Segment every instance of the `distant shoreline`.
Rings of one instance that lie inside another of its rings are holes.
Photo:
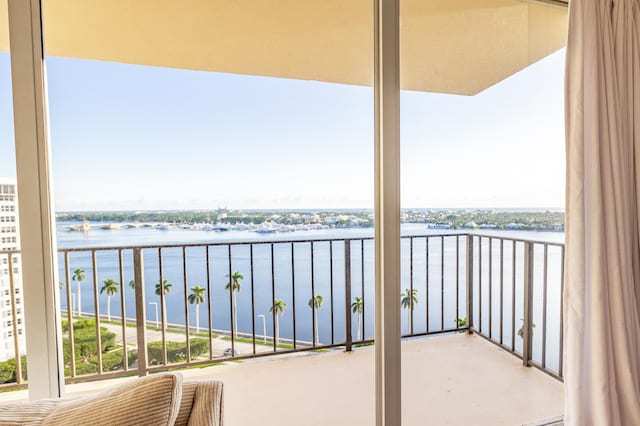
[[[373,228],[373,214],[371,210],[311,210],[304,212],[297,210],[237,210],[219,209],[214,211],[167,211],[145,212],[138,211],[122,212],[92,212],[58,213],[56,217],[58,221],[80,224],[86,222],[85,227],[109,229],[144,227],[167,230],[178,228],[211,231],[244,230],[262,233],[285,232],[300,230],[355,228]],[[451,230],[470,230],[549,231],[564,232],[564,211],[512,211],[473,209],[403,209],[401,213],[401,223],[424,224],[427,229]],[[82,226],[70,226],[70,230],[82,230]]]

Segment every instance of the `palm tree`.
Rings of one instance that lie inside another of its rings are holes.
[[[100,290],[100,294],[105,293],[107,294],[107,302],[108,300],[107,309],[107,313],[108,321],[111,322],[110,307],[110,301],[111,297],[118,293],[119,287],[119,283],[111,279],[108,279],[103,282],[103,285]]]
[[[276,299],[273,305],[268,312],[274,314],[275,322],[275,343],[277,346],[279,339],[279,323],[278,314],[283,317],[284,311],[287,305],[283,300]]]
[[[323,297],[320,295],[318,295],[313,298],[309,299],[308,306],[312,309],[313,313],[313,319],[315,323],[315,327],[316,345],[320,345],[319,339],[318,324],[317,311],[322,307],[323,301]]]
[[[237,337],[238,330],[237,315],[237,300],[236,293],[239,293],[241,289],[240,281],[245,278],[237,271],[230,275],[226,275],[229,279],[229,281],[225,287],[225,290],[230,290],[232,287],[232,293],[234,316],[233,320],[234,322],[234,336]]]
[[[358,342],[361,338],[361,318],[363,313],[364,307],[363,297],[355,297],[355,299],[351,306],[352,312],[356,314],[357,314],[357,340]]]
[[[408,327],[411,328],[412,313],[414,308],[414,305],[418,304],[417,289],[412,289],[406,288],[404,293],[401,293],[401,300],[402,308],[408,310]]]
[[[135,292],[135,282],[133,279],[129,281],[129,284],[128,284],[131,289]]]
[[[155,285],[155,294],[159,296],[162,294],[165,295],[169,294],[172,286],[172,284],[165,279]],[[168,321],[166,314],[166,298],[161,298],[162,317],[164,320],[163,325],[163,329],[166,330]]]
[[[189,304],[195,304],[196,326],[196,334],[199,334],[199,305],[205,301],[204,296],[206,289],[197,285],[190,289],[191,291],[188,297]]]
[[[81,284],[85,279],[85,272],[83,269],[77,268],[74,272],[73,277],[72,275],[72,280],[77,282],[77,299],[78,297],[77,306],[77,315],[80,316],[82,315],[81,308]]]

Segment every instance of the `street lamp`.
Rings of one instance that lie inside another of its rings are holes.
[[[258,315],[258,318],[262,318],[263,326],[263,341],[265,345],[266,343],[266,324],[265,315]]]
[[[154,305],[155,307],[155,317],[156,329],[159,329],[158,304],[157,302],[149,302],[150,305]]]

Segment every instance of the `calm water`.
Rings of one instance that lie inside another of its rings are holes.
[[[372,229],[337,229],[268,234],[243,231],[218,232],[183,230],[165,231],[147,228],[120,230],[92,230],[87,234],[68,231],[66,223],[59,223],[58,228],[58,248],[99,247],[115,247],[139,245],[232,242],[264,242],[253,246],[253,277],[249,244],[232,245],[230,268],[228,246],[212,246],[209,250],[209,275],[212,325],[214,329],[230,329],[230,296],[224,288],[228,281],[227,274],[238,271],[245,277],[238,297],[238,327],[241,332],[251,333],[253,316],[257,335],[262,333],[263,321],[258,315],[264,315],[267,335],[273,335],[272,315],[268,312],[273,299],[282,299],[288,304],[280,321],[280,337],[293,338],[293,322],[295,309],[295,331],[297,340],[312,341],[312,310],[307,306],[312,293],[323,296],[324,302],[318,313],[320,342],[343,341],[347,302],[344,295],[345,277],[344,241],[314,242],[312,263],[311,243],[268,243],[274,241],[306,239],[352,239],[372,237]],[[455,318],[466,318],[465,263],[465,237],[432,238],[427,251],[425,238],[404,239],[402,246],[402,289],[413,287],[417,292],[418,302],[413,313],[413,331],[417,333],[455,327]],[[474,280],[475,288],[474,323],[489,333],[489,301],[492,305],[491,332],[496,339],[500,337],[500,290],[502,281],[502,337],[505,344],[511,345],[512,328],[516,330],[521,327],[523,291],[523,245],[515,244],[515,314],[512,309],[514,278],[512,242],[504,242],[502,249],[504,263],[500,266],[500,241],[494,239],[490,269],[488,239],[484,239],[480,273],[477,241],[474,249],[475,261]],[[358,326],[356,316],[352,316],[354,340],[360,325],[363,339],[373,336],[373,255],[373,240],[351,242],[351,297],[363,296],[365,301],[363,320]],[[547,261],[547,365],[557,369],[559,330],[561,260],[560,249],[549,246]],[[185,299],[182,248],[162,251],[163,278],[173,284],[166,299],[168,322],[185,324]],[[534,359],[540,360],[542,350],[544,262],[544,250],[541,244],[535,248],[534,279]],[[202,247],[186,248],[186,287],[207,286],[206,248]],[[93,273],[90,253],[70,254],[70,270],[80,268],[86,270],[86,279],[82,284],[82,312],[93,312]],[[160,302],[153,289],[159,278],[158,249],[149,249],[145,251],[145,290],[147,302]],[[116,251],[99,251],[97,255],[97,288],[108,278],[120,281]],[[540,241],[563,242],[564,233],[516,231],[485,231],[481,234]],[[402,224],[402,235],[438,235],[449,231],[429,230],[422,224]],[[131,250],[124,250],[123,281],[127,283],[133,278]],[[125,316],[134,318],[134,292],[125,285]],[[111,299],[111,315],[121,316],[120,295]],[[200,327],[206,327],[208,320],[207,303],[200,305]],[[403,332],[409,332],[408,310],[402,310]],[[100,312],[106,313],[107,297],[99,294]],[[195,307],[188,305],[190,325],[195,325]],[[148,320],[155,321],[155,307],[147,305]],[[60,280],[65,281],[64,262],[60,255]],[[515,348],[521,351],[521,339],[515,335]],[[62,306],[66,309],[66,292],[62,290]],[[477,288],[481,272],[483,283],[482,293]],[[73,281],[71,291],[76,299],[77,286]],[[489,297],[489,273],[491,269],[491,297]],[[482,294],[482,319],[480,315],[480,294]],[[273,249],[273,275],[271,255]]]

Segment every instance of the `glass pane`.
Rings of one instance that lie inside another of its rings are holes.
[[[134,366],[140,341],[135,324],[145,328],[149,368],[217,363],[302,350],[324,352],[352,341],[362,345],[373,336],[373,167],[372,12],[369,5],[357,2],[194,2],[188,7],[159,6],[154,2],[74,2],[75,8],[44,1],[44,23],[63,317],[75,325],[64,327],[66,376],[86,378]],[[235,379],[247,392],[226,397],[226,417],[231,423],[260,422],[266,410],[306,415],[305,404],[317,403],[314,395],[300,402],[298,382],[315,382],[324,374],[342,382],[341,367],[294,369],[284,364],[269,364],[272,377],[239,373]],[[102,325],[102,346],[94,345],[85,353],[77,353],[79,339],[97,342],[95,321]],[[275,380],[296,382],[274,396],[259,392]],[[146,317],[136,317],[135,303],[143,288],[146,298]],[[359,366],[368,376],[373,370],[373,352],[368,348],[369,357]],[[330,405],[362,392],[326,395]],[[144,266],[134,260],[132,246],[143,247]],[[136,266],[144,284],[134,282]],[[352,424],[360,423],[359,411],[354,411]],[[246,410],[242,404],[251,399],[254,409]]]
[[[16,165],[12,105],[11,73],[7,13],[7,3],[0,0],[0,363],[2,370],[0,377],[0,390],[5,388],[10,389],[21,383],[26,376],[25,359],[25,341],[22,306],[22,280],[20,256],[20,241],[18,207],[18,192],[16,178]],[[21,358],[22,362],[18,364],[16,354]]]
[[[451,337],[424,340],[420,349],[431,355],[422,359],[421,367],[402,366],[417,373],[403,388],[405,410],[423,423],[472,423],[478,417],[489,423],[523,424],[563,414],[561,382],[546,387],[516,380],[508,364],[522,362],[512,355],[523,357],[525,287],[532,290],[533,346],[532,361],[552,374],[558,374],[560,315],[560,247],[564,240],[564,109],[563,94],[566,9],[537,2],[505,1],[401,1],[401,82],[402,188],[403,234],[414,236],[402,240],[402,333],[412,335],[451,333]],[[445,363],[450,366],[446,384],[448,391],[429,405],[442,408],[421,412],[419,397],[410,386],[431,386]],[[486,381],[477,410],[451,410],[469,386]],[[508,398],[503,395],[498,384],[513,379]],[[525,262],[531,259],[532,278],[525,286]],[[469,327],[489,340],[466,336]],[[512,353],[498,352],[490,341]],[[532,409],[530,393],[535,392],[537,402]],[[529,241],[547,241],[552,245],[534,244]],[[471,301],[473,315],[468,312],[467,301]],[[526,401],[527,412],[517,400]]]

